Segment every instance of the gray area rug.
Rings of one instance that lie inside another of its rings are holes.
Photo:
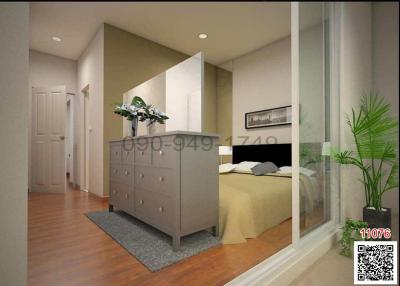
[[[152,227],[122,212],[97,211],[88,213],[85,215],[115,240],[131,254],[144,264],[150,271],[156,271],[198,253],[220,244],[220,242],[210,233],[206,231],[199,232],[186,236],[181,239],[181,247],[179,251],[173,252],[171,243],[172,241],[171,237]]]

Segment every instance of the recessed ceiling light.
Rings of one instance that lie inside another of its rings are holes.
[[[207,34],[203,33],[202,33],[197,36],[201,39],[205,39],[209,36]]]
[[[61,38],[56,36],[52,36],[52,40],[57,42],[61,42],[63,40]]]

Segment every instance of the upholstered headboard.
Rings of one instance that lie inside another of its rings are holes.
[[[264,162],[269,161],[274,163],[279,167],[292,165],[291,160],[291,144],[263,144],[259,145],[233,145],[233,152],[232,163],[235,164],[239,163],[243,161],[249,161]]]

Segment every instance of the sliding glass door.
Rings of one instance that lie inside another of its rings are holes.
[[[298,218],[299,237],[304,236],[325,223],[338,221],[339,207],[339,184],[338,167],[331,157],[331,149],[339,145],[339,109],[339,96],[335,94],[337,82],[335,47],[337,31],[333,23],[334,7],[331,3],[313,2],[299,2],[298,7],[298,55],[298,82],[297,99],[298,129],[297,176],[293,179],[298,180]]]

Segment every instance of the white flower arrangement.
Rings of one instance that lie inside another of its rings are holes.
[[[131,121],[136,118],[142,122],[148,120],[148,126],[156,122],[164,125],[166,119],[170,119],[165,113],[160,111],[159,109],[152,105],[147,105],[141,97],[135,96],[132,101],[130,105],[125,103],[121,104],[117,104],[113,112],[124,117]]]

